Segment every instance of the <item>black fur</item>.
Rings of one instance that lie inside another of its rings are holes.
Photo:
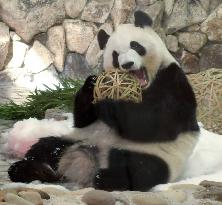
[[[177,64],[173,63],[166,68],[159,70],[154,80],[149,87],[149,88],[143,91],[143,100],[141,104],[123,101],[105,100],[99,102],[94,105],[92,103],[90,107],[92,109],[89,111],[94,113],[94,120],[99,119],[103,121],[117,131],[121,137],[129,140],[145,142],[161,142],[173,140],[177,137],[178,134],[187,131],[198,131],[199,129],[196,119],[196,100],[192,89],[182,69]],[[76,120],[81,120],[77,123],[85,122],[88,115],[88,113],[81,113],[81,116],[75,116]],[[76,101],[77,105],[80,102]]]
[[[74,123],[75,127],[81,128],[86,126],[90,124],[96,120],[96,116],[94,111],[92,101],[93,103],[93,93],[94,85],[96,80],[96,76],[89,76],[86,80],[83,86],[77,93],[75,97],[74,104],[74,114],[75,118]]]
[[[97,38],[99,45],[99,46],[101,50],[104,49],[110,36],[102,29],[98,32]]]
[[[15,163],[11,165],[8,171],[9,177],[12,181],[17,182],[30,182],[34,180],[46,181],[47,182],[57,181],[60,177],[57,172],[56,173],[59,160],[61,156],[65,149],[77,142],[72,141],[67,139],[56,137],[49,137],[45,138],[41,138],[38,143],[34,144],[31,148],[26,154],[24,159]]]
[[[109,168],[99,170],[95,179],[95,188],[99,189],[111,191],[116,190],[129,190],[146,191],[158,184],[166,183],[169,177],[169,173],[167,164],[163,160],[156,156],[125,150],[111,149],[109,156]]]
[[[131,49],[134,49],[139,55],[144,56],[146,53],[146,49],[141,45],[137,42],[135,41],[131,41],[130,44]]]
[[[144,28],[146,26],[152,26],[152,22],[153,23],[151,18],[145,13],[141,11],[136,11],[134,14],[135,19],[135,23],[134,23],[136,27],[139,27]]]
[[[131,68],[134,64],[135,63],[131,61],[126,63],[120,66],[123,68],[126,69],[126,70]]]
[[[59,180],[61,176],[57,173],[57,171],[52,169],[52,167],[45,163],[34,160],[24,160],[26,159],[19,161],[14,163],[9,167],[8,174],[11,181],[16,182],[20,182],[27,183],[31,182],[35,180],[39,180],[45,182],[54,182]]]
[[[118,58],[119,54],[115,51],[114,50],[112,54],[113,60],[113,62],[112,63],[115,68],[119,68],[119,63]]]

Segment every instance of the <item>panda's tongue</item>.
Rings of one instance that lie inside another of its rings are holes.
[[[143,86],[147,85],[147,81],[145,73],[143,69],[139,69],[141,70],[135,70],[131,71],[132,74],[137,77],[140,82],[141,86]]]

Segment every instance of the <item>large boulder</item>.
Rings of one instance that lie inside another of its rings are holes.
[[[180,33],[179,34],[179,43],[183,45],[185,49],[191,52],[192,53],[196,53],[205,45],[207,41],[207,35],[199,32],[182,32]]]
[[[44,0],[40,1],[20,0],[0,0],[0,18],[11,27],[15,30],[17,34],[23,38],[26,42],[30,42],[34,35],[38,34],[38,33],[47,31],[48,28],[55,24],[61,23],[65,17],[65,13],[64,4],[63,0]]]
[[[64,67],[65,49],[66,48],[65,41],[65,32],[63,27],[61,26],[54,26],[49,29],[47,33],[48,35],[48,39],[46,44],[48,48],[54,55],[54,64],[57,70],[61,72],[62,72]]]
[[[97,31],[97,27],[92,23],[79,20],[66,19],[63,24],[66,34],[66,40],[67,46],[70,51],[73,51],[82,54],[86,51],[90,44],[92,42]]]
[[[222,68],[222,56],[221,58],[222,50],[222,45],[220,44],[212,44],[214,45],[209,45],[203,48],[201,52],[200,65],[201,70],[205,70],[209,68]]]
[[[168,49],[169,50],[173,52],[177,52],[179,50],[178,41],[177,37],[173,35],[168,35],[166,38],[166,45]]]
[[[43,45],[38,41],[36,40],[31,48],[27,53],[24,60],[25,68],[27,68],[28,72],[33,73],[38,73],[46,69],[49,65],[53,63],[54,57],[53,59],[53,54]]]
[[[85,4],[86,4],[87,0],[65,0],[65,2],[64,2],[66,14],[72,18],[74,18],[78,17],[81,12],[84,8]]]
[[[136,6],[135,0],[115,0],[115,2],[113,8],[111,12],[111,17],[113,21],[114,25],[114,27],[116,27],[120,24],[124,23],[127,19],[129,15],[134,9]]]
[[[13,55],[9,62],[6,66],[8,68],[18,68],[22,67],[24,60],[25,55],[29,47],[28,45],[22,42],[18,41],[13,41],[12,45],[13,47]]]
[[[4,23],[0,22],[0,69],[1,71],[4,67],[5,62],[8,52],[10,40],[9,29]]]
[[[222,17],[222,3],[212,14],[208,16],[208,17],[201,25],[201,31],[207,34],[208,35],[208,39],[212,41],[218,41],[222,42],[222,31],[221,27]]]
[[[114,0],[91,0],[86,6],[82,14],[81,19],[84,20],[93,22],[98,23],[104,23],[108,17],[112,8]]]
[[[169,18],[166,18],[166,27],[167,33],[173,33],[188,26],[198,23],[199,23],[206,19],[207,15],[207,13],[203,8],[199,1],[193,1],[190,3],[191,1],[183,0],[179,0],[175,2],[171,15],[170,14]]]
[[[93,73],[88,64],[86,61],[85,57],[83,55],[76,53],[70,53],[66,56],[65,67],[62,73],[61,73],[63,77],[66,77],[74,79],[86,79],[89,75]]]

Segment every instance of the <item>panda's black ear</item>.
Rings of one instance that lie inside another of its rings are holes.
[[[153,24],[151,17],[147,14],[142,11],[137,11],[134,13],[135,21],[135,26],[138,27],[144,28],[146,26],[152,26],[152,22]]]
[[[102,29],[98,32],[97,38],[99,45],[100,49],[104,49],[110,36]]]

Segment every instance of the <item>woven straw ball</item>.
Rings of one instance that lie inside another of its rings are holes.
[[[205,129],[215,132],[219,134],[222,134],[222,69],[216,69],[212,68],[212,69],[195,74],[188,75],[188,78],[194,90],[196,97],[198,106],[197,109],[197,113],[198,121],[202,122],[204,126]]]
[[[137,78],[133,76],[126,72],[118,70],[114,70],[116,71],[108,71],[101,73],[98,77],[94,87],[94,103],[104,99],[123,100],[128,101],[132,101],[138,103],[142,101],[142,89],[139,82]]]

